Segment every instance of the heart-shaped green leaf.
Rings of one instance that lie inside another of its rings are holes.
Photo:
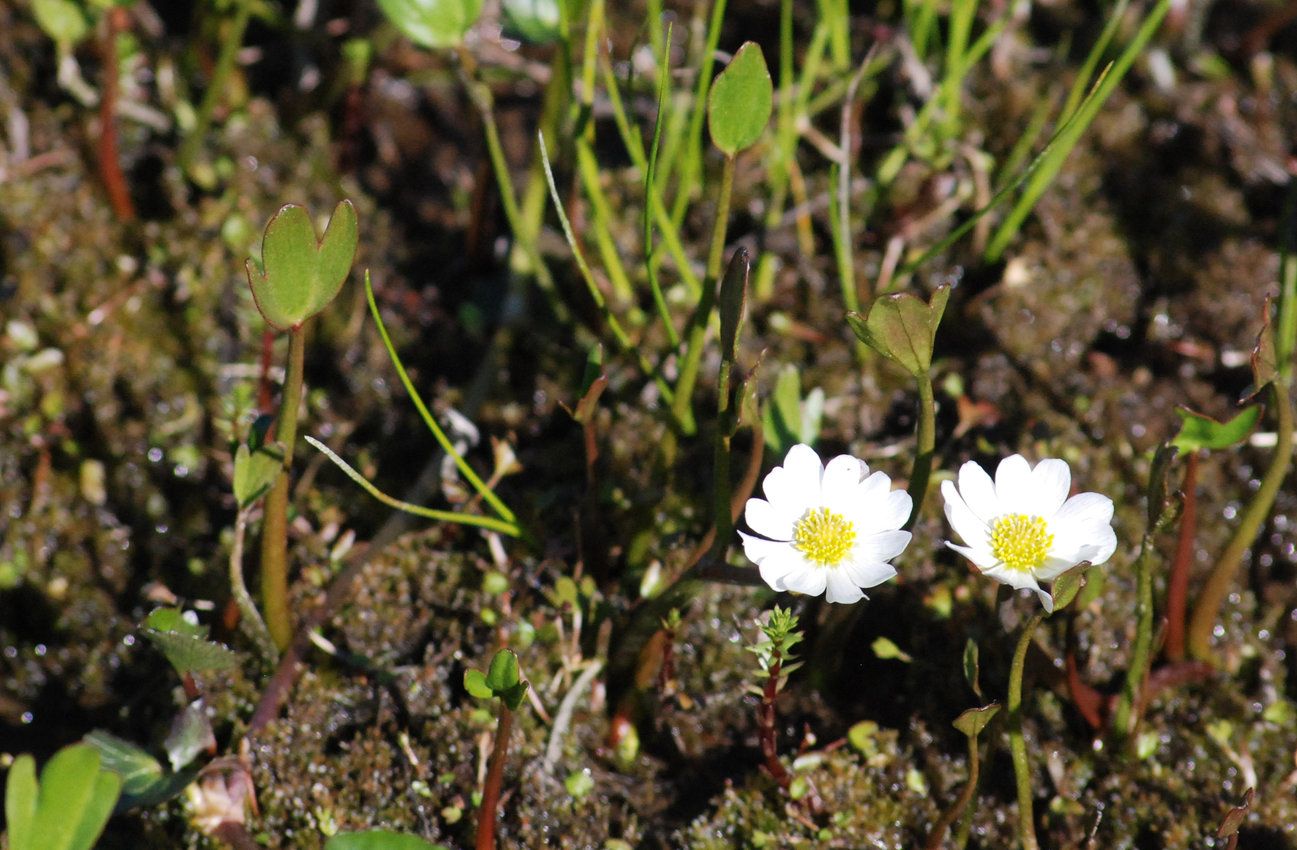
[[[773,86],[765,59],[759,45],[753,42],[746,42],[740,48],[728,66],[716,77],[711,86],[708,99],[709,128],[713,142],[722,152],[731,157],[756,142],[769,122],[773,106]]]
[[[418,836],[392,832],[380,829],[375,829],[362,832],[336,834],[325,843],[325,850],[447,850],[444,845],[434,845]]]
[[[949,286],[942,286],[937,289],[928,303],[909,293],[886,295],[876,299],[865,316],[852,312],[847,314],[847,321],[858,338],[885,356],[899,364],[915,377],[926,375],[930,368],[936,330],[940,323],[949,297]]]
[[[392,23],[407,37],[420,46],[431,49],[438,49],[458,46],[478,18],[482,8],[483,0],[378,0],[379,7]]]
[[[311,217],[304,207],[293,204],[284,205],[268,222],[263,235],[262,264],[264,271],[258,272],[251,260],[246,263],[247,275],[258,309],[269,324],[280,331],[297,327],[321,310],[335,297],[349,273],[356,254],[358,242],[358,224],[355,209],[349,200],[343,200],[337,205],[322,238],[317,240]]]
[[[1001,706],[997,703],[993,703],[984,707],[964,711],[953,723],[954,727],[970,738],[976,737],[999,711]]]
[[[283,467],[284,448],[281,443],[274,443],[252,451],[246,444],[239,444],[234,460],[233,491],[240,508],[245,508],[268,490]]]
[[[1262,409],[1258,404],[1242,409],[1238,415],[1223,423],[1184,407],[1178,407],[1175,412],[1183,420],[1179,432],[1170,444],[1184,453],[1205,449],[1219,450],[1234,447],[1245,441],[1259,419]]]
[[[494,655],[487,674],[475,669],[466,670],[464,677],[464,686],[474,697],[483,699],[497,697],[501,699],[510,710],[517,710],[530,684],[521,678],[516,655],[511,650],[500,650]]]
[[[120,794],[123,779],[115,773],[101,769],[100,755],[95,749],[84,744],[75,744],[62,749],[52,757],[40,774],[39,785],[35,777],[35,762],[29,754],[20,756],[10,769],[6,786],[5,808],[10,850],[90,850],[98,838]]]

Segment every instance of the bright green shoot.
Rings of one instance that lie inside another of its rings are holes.
[[[5,811],[9,850],[90,850],[98,839],[120,795],[123,779],[117,774],[103,769],[99,752],[84,743],[63,748],[49,760],[37,781],[34,758],[28,754],[20,755],[9,769],[5,793]]]
[[[321,442],[311,437],[306,438],[311,445],[323,453],[336,465],[374,497],[394,508],[416,515],[440,521],[476,526],[515,537],[530,538],[514,514],[457,450],[417,392],[392,342],[377,305],[369,272],[365,271],[365,287],[368,304],[385,347],[408,394],[442,450],[451,458],[460,472],[478,494],[495,511],[496,517],[484,517],[427,508],[399,500],[384,493],[363,477],[340,457]]]

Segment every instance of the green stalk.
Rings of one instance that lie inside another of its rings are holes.
[[[676,420],[683,424],[686,434],[691,434],[697,429],[690,400],[696,383],[701,362],[707,328],[715,305],[727,231],[728,215],[731,203],[736,158],[727,155],[724,164],[716,209],[716,213],[704,283],[698,306],[687,329],[685,354],[676,386],[672,409]]]
[[[252,4],[251,0],[242,0],[237,4],[229,32],[223,40],[213,75],[198,108],[195,125],[183,142],[177,154],[177,164],[182,173],[188,174],[198,150],[210,127],[216,107],[222,97],[228,93],[226,82],[234,66],[250,17]]]
[[[919,399],[918,404],[918,421],[916,431],[917,447],[908,490],[912,500],[912,512],[903,529],[908,530],[913,528],[920,514],[929,484],[935,451],[935,404],[934,391],[930,374],[926,372],[916,376]]]
[[[1022,688],[1025,657],[1033,635],[1045,615],[1043,611],[1038,611],[1025,625],[1016,647],[1012,662],[1007,703],[1011,752],[1015,773],[1018,803],[1020,847],[1024,850],[1038,850],[1039,846],[1034,829],[1033,794],[1031,774],[1022,727]]]
[[[1113,715],[1113,731],[1118,741],[1133,738],[1140,717],[1144,695],[1144,689],[1151,661],[1155,616],[1153,600],[1152,557],[1156,550],[1151,528],[1143,537],[1140,553],[1135,564],[1137,583],[1136,610],[1136,631],[1130,663],[1126,671],[1124,686]]]
[[[678,229],[682,221],[695,185],[699,179],[703,156],[702,133],[707,111],[708,95],[713,76],[712,72],[727,0],[716,0],[709,23],[704,51],[700,64],[697,89],[693,100],[679,180],[679,188],[672,211],[671,220]]]
[[[556,319],[562,324],[570,321],[570,312],[558,296],[552,276],[539,254],[534,241],[527,239],[528,227],[522,213],[504,152],[497,123],[494,116],[493,95],[486,84],[476,79],[476,62],[469,51],[461,46],[459,53],[467,90],[482,118],[489,156],[500,195],[503,210],[517,244],[522,248],[537,282],[547,299]]]
[[[1247,507],[1232,539],[1218,560],[1198,599],[1189,625],[1188,640],[1190,655],[1203,660],[1213,660],[1210,641],[1222,605],[1245,554],[1254,541],[1271,509],[1292,461],[1294,419],[1289,389],[1282,376],[1277,376],[1270,384],[1277,421],[1277,441],[1270,464],[1254,497]]]
[[[289,473],[295,440],[300,402],[303,388],[305,327],[301,325],[290,329],[288,363],[279,416],[275,429],[275,439],[284,445],[283,465],[266,497],[261,546],[261,581],[262,601],[267,627],[276,646],[281,652],[287,648],[293,636],[293,625],[288,603],[287,570],[287,519],[290,483]]]

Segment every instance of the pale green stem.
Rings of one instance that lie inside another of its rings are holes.
[[[1190,623],[1188,635],[1189,651],[1195,658],[1212,660],[1210,644],[1212,634],[1219,617],[1219,612],[1245,554],[1253,543],[1271,509],[1292,461],[1294,420],[1289,390],[1281,376],[1269,383],[1277,420],[1277,440],[1271,462],[1252,500],[1248,505],[1229,544],[1218,560],[1198,599]]]
[[[920,514],[929,484],[935,450],[935,404],[933,387],[929,372],[916,376],[919,399],[918,403],[916,437],[917,446],[908,491],[912,500],[912,511],[904,527],[907,531],[913,528]]]
[[[706,333],[717,297],[717,288],[720,278],[734,178],[735,160],[734,156],[726,156],[716,208],[716,214],[703,289],[697,309],[691,319],[686,338],[686,349],[675,391],[673,410],[676,419],[684,425],[686,434],[692,434],[696,428],[690,399],[697,379],[702,357]]]
[[[219,55],[210,81],[198,108],[195,125],[183,142],[177,154],[177,164],[181,172],[187,174],[210,127],[216,107],[221,98],[228,94],[227,79],[234,66],[251,13],[252,0],[242,0],[237,4],[232,22],[222,41]]]
[[[1142,711],[1144,689],[1151,660],[1155,615],[1153,600],[1152,556],[1156,549],[1151,533],[1146,532],[1141,545],[1141,550],[1135,565],[1137,584],[1136,607],[1136,632],[1130,661],[1125,676],[1124,686],[1113,715],[1113,732],[1118,740],[1133,739]]]
[[[1032,776],[1022,727],[1022,686],[1026,655],[1034,632],[1046,614],[1040,610],[1025,624],[1014,654],[1011,669],[1007,705],[1011,753],[1015,771],[1018,805],[1020,847],[1024,850],[1039,850],[1034,826]]]
[[[279,651],[249,593],[244,580],[242,561],[249,515],[252,511],[250,506],[239,510],[234,523],[234,537],[230,552],[229,571],[231,594],[240,613],[240,628],[253,642],[267,664],[272,667],[278,664]]]

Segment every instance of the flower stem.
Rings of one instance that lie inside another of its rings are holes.
[[[1185,636],[1188,581],[1194,546],[1194,537],[1196,529],[1196,486],[1199,452],[1193,451],[1187,455],[1187,464],[1182,487],[1184,494],[1184,506],[1180,521],[1176,554],[1170,573],[1167,592],[1167,622],[1164,652],[1169,661],[1182,661],[1185,657]]]
[[[283,466],[266,497],[261,546],[261,579],[262,601],[267,626],[277,648],[282,652],[291,643],[293,627],[288,604],[287,573],[287,519],[290,480],[289,475],[297,425],[298,413],[303,387],[305,332],[303,325],[289,331],[289,358],[279,415],[275,430],[275,439],[284,445]]]
[[[1273,504],[1292,461],[1293,447],[1294,416],[1288,388],[1283,377],[1277,375],[1270,385],[1277,421],[1277,440],[1270,464],[1254,497],[1247,507],[1232,539],[1218,560],[1199,597],[1190,622],[1188,637],[1190,654],[1199,659],[1212,660],[1210,641],[1222,605],[1244,556],[1254,541]]]
[[[1018,802],[1020,847],[1024,850],[1038,850],[1039,846],[1035,833],[1033,809],[1033,791],[1031,781],[1031,774],[1022,727],[1022,688],[1025,657],[1035,631],[1045,615],[1043,611],[1036,613],[1026,624],[1019,638],[1012,661],[1007,704],[1011,753],[1015,771]]]
[[[903,529],[908,530],[913,528],[920,514],[929,483],[935,449],[935,407],[934,392],[930,374],[925,372],[917,376],[917,381],[919,398],[916,436],[917,448],[908,490],[912,500],[912,511]]]
[[[1140,553],[1135,563],[1137,582],[1136,611],[1136,631],[1130,662],[1126,671],[1123,690],[1117,702],[1113,720],[1113,733],[1118,740],[1132,740],[1143,713],[1145,687],[1151,662],[1155,615],[1153,601],[1152,559],[1157,547],[1153,539],[1154,529],[1151,525],[1143,538]]]
[[[506,760],[513,713],[501,698],[500,698],[496,733],[488,773],[483,790],[482,803],[479,812],[479,821],[475,847],[479,850],[494,850],[495,845],[494,836],[496,816],[502,785],[504,764]]]

